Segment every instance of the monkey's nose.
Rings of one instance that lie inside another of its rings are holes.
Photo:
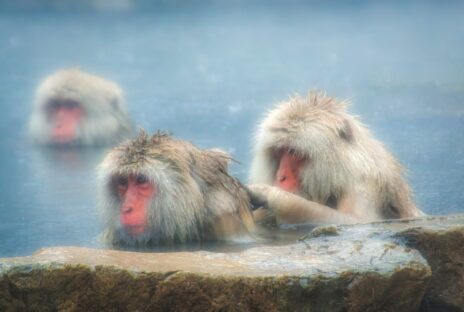
[[[130,214],[133,210],[134,209],[130,206],[127,206],[122,208],[122,213],[125,214]]]

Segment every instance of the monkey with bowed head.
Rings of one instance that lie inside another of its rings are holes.
[[[115,83],[77,69],[59,70],[45,79],[38,88],[29,126],[30,135],[35,143],[47,145],[103,145],[115,143],[128,136],[132,130],[132,126],[126,110],[123,92]]]
[[[414,205],[410,188],[404,178],[402,167],[380,142],[373,137],[368,129],[346,111],[346,102],[341,102],[322,93],[312,92],[306,97],[296,96],[288,101],[280,104],[270,111],[259,126],[254,145],[254,151],[249,180],[249,190],[253,203],[264,206],[254,212],[256,220],[272,217],[279,223],[289,224],[308,223],[316,224],[369,222],[383,219],[416,217],[424,214]]]
[[[226,153],[216,150],[202,150],[187,142],[175,139],[167,134],[161,133],[149,136],[142,130],[138,137],[112,149],[105,158],[99,167],[100,207],[106,223],[106,230],[103,236],[107,243],[114,246],[119,245],[141,247],[153,245],[215,240],[222,240],[238,235],[254,232],[254,222],[250,207],[250,200],[243,186],[235,179],[228,174],[228,165],[230,158]]]

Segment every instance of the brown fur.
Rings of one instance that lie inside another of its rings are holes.
[[[105,239],[109,244],[143,245],[223,239],[235,234],[253,231],[254,225],[247,193],[239,182],[228,174],[228,165],[230,158],[226,153],[214,150],[201,150],[188,142],[177,140],[166,134],[158,133],[150,137],[142,130],[137,138],[122,144],[110,151],[99,168],[100,204],[107,225]],[[148,213],[149,231],[137,238],[126,235],[119,225],[119,212],[121,203],[116,195],[112,179],[115,175],[144,174],[157,187],[157,194],[151,203]]]
[[[308,220],[296,217],[302,210],[295,213],[292,217],[294,223],[304,222],[327,223],[345,223],[361,221],[370,221],[388,218],[402,218],[419,216],[423,214],[413,203],[411,191],[403,176],[403,169],[398,162],[359,120],[346,111],[347,102],[341,102],[322,93],[312,92],[306,97],[295,96],[288,101],[278,105],[268,114],[260,125],[256,138],[254,153],[250,174],[249,182],[262,185],[250,187],[255,196],[271,200],[271,193],[279,193],[280,207],[275,207],[278,213],[291,214],[291,205],[300,207],[312,205],[301,204],[303,199],[312,204],[318,216],[325,215],[322,219]],[[309,160],[300,173],[301,190],[296,194],[301,198],[296,200],[294,194],[285,197],[284,191],[264,186],[273,184],[278,164],[273,152],[280,148],[291,148]],[[340,214],[328,210],[337,210]]]

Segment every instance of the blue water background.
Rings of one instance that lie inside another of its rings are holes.
[[[0,256],[27,255],[42,247],[69,245],[97,247],[101,226],[96,209],[95,168],[105,152],[103,148],[80,151],[42,149],[31,146],[27,140],[26,130],[35,88],[43,77],[58,69],[77,66],[115,81],[125,90],[130,113],[136,124],[150,131],[167,130],[204,148],[219,147],[231,153],[240,163],[232,167],[233,174],[245,182],[250,163],[251,138],[257,122],[271,106],[295,93],[305,93],[310,89],[324,89],[331,95],[352,100],[351,109],[399,159],[408,170],[408,178],[414,190],[417,205],[430,215],[464,212],[464,85],[464,4],[458,2],[394,1],[387,4],[379,1],[307,1],[274,1],[144,2],[119,1],[116,7],[96,7],[87,1],[59,6],[53,1],[36,2],[23,0],[18,2],[0,1],[0,238]]]

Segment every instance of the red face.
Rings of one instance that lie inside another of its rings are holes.
[[[151,201],[156,196],[156,187],[150,182],[146,176],[142,175],[129,175],[128,177],[122,176],[116,177],[114,180],[121,203],[120,212],[120,222],[125,231],[130,235],[135,236],[144,232],[147,227],[147,214]]]
[[[286,191],[294,193],[298,193],[300,188],[300,172],[302,168],[306,161],[305,157],[297,154],[294,150],[288,149],[283,149],[276,152],[276,156],[279,161],[279,165],[274,179],[274,185]]]
[[[78,102],[70,100],[59,100],[51,103],[48,109],[48,113],[49,119],[52,124],[52,129],[51,134],[52,138],[55,143],[63,144],[70,143],[76,139],[78,126],[84,114],[83,108],[81,106]]]

